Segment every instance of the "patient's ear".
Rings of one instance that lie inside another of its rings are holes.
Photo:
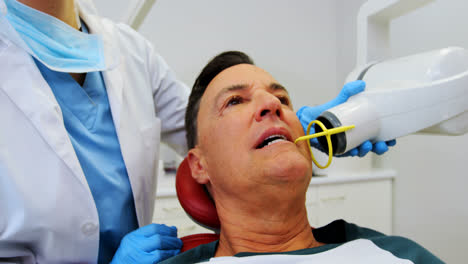
[[[197,182],[200,184],[206,184],[210,181],[206,168],[205,160],[203,158],[201,150],[199,148],[195,147],[188,152],[187,158],[191,171],[192,176],[195,180]]]

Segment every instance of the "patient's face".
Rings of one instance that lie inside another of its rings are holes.
[[[288,93],[272,76],[265,71],[255,66],[246,64],[240,64],[224,70],[213,79],[208,86],[201,100],[198,118],[198,134],[199,138],[198,147],[202,152],[210,182],[216,194],[217,190],[226,193],[243,191],[244,192],[259,191],[258,185],[269,185],[286,184],[306,189],[312,174],[310,155],[309,149],[304,141],[297,145],[293,143],[294,139],[304,134],[302,127],[293,110]],[[292,181],[300,184],[291,185]]]

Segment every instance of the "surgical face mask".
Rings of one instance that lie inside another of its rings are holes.
[[[56,18],[29,7],[14,0],[4,0],[7,8],[6,18],[18,33],[26,44],[22,43],[17,43],[31,55],[51,69],[60,72],[80,73],[94,71],[101,71],[106,69],[102,38],[97,35],[83,33]],[[0,14],[0,19],[3,20],[3,14]]]

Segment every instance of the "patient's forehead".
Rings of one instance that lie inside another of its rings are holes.
[[[268,83],[275,80],[267,71],[254,65],[248,64],[239,64],[228,68],[220,72],[208,85],[208,87],[213,86],[219,86],[225,84],[239,83],[253,81],[261,82],[264,81]]]
[[[269,86],[273,83],[277,83],[277,81],[266,71],[254,65],[248,64],[239,64],[228,68],[220,72],[208,85],[204,95],[202,98],[202,105],[205,103],[215,103],[215,100],[220,94],[225,93],[227,89],[236,85],[246,85],[252,87],[265,87]]]

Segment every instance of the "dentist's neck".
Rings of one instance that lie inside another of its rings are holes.
[[[74,0],[17,0],[20,2],[30,7],[55,17],[68,24],[78,30],[78,24],[76,20],[76,15],[75,11]]]
[[[75,11],[75,4],[74,0],[16,0],[30,7],[47,14],[53,16],[57,18],[74,28],[80,30],[77,19]],[[80,85],[83,85],[85,78],[86,74],[82,73],[69,73]]]

